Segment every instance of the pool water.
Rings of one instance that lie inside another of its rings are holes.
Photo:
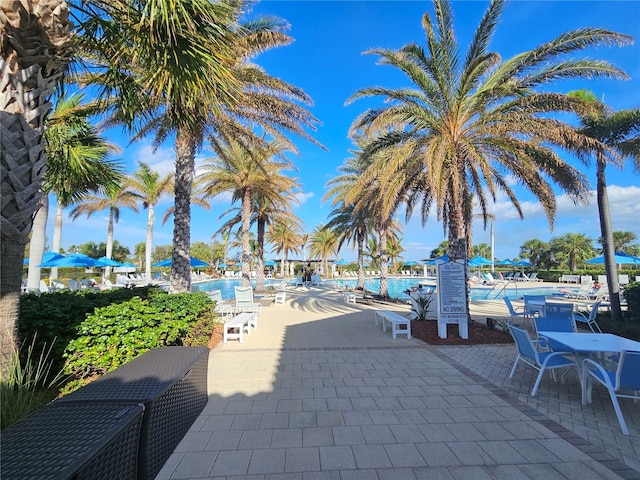
[[[472,286],[470,292],[470,300],[491,300],[505,296],[513,300],[521,299],[524,294],[531,295],[561,295],[557,288],[551,287],[509,288],[502,290],[502,284],[495,287],[479,286]],[[409,298],[404,290],[410,290],[420,284],[435,285],[435,280],[418,277],[389,277],[388,282],[389,297],[403,299]],[[195,284],[202,291],[221,290],[223,300],[233,300],[235,296],[234,287],[241,285],[241,279],[219,279]],[[379,278],[365,280],[365,289],[375,292],[379,292]],[[356,287],[357,279],[336,280],[348,288]],[[265,280],[265,286],[280,284],[281,281]]]

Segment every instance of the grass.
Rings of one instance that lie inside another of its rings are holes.
[[[0,378],[0,430],[8,427],[27,415],[32,411],[51,401],[56,395],[58,386],[62,378],[62,371],[52,375],[51,370],[51,362],[49,358],[51,351],[51,346],[45,349],[38,355],[34,354],[35,337],[25,352],[17,348],[13,351],[9,360],[9,366]]]

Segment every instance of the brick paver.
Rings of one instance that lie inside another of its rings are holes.
[[[640,406],[626,401],[623,408],[632,435],[622,435],[606,392],[594,391],[594,405],[582,407],[576,378],[567,378],[564,384],[545,379],[536,398],[528,395],[534,380],[523,366],[513,380],[507,379],[516,352],[512,345],[436,347],[403,336],[394,341],[373,324],[373,305],[344,303],[340,294],[325,287],[290,288],[285,304],[263,307],[259,327],[244,339],[243,345],[233,340],[211,351],[209,367],[209,403],[158,475],[157,480],[214,478],[302,480],[327,479],[490,479],[640,479]]]

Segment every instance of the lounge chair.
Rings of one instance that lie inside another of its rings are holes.
[[[247,312],[252,313],[259,314],[261,305],[260,303],[255,303],[253,297],[253,290],[251,286],[235,286],[235,313]]]
[[[576,299],[589,300],[590,298],[591,291],[594,281],[589,281],[591,282],[581,283],[579,290],[575,293],[569,293],[565,294],[566,298],[572,299]]]
[[[222,295],[221,290],[214,290],[205,292],[210,299],[215,303],[214,312],[222,316],[233,314],[235,310],[234,306],[226,302],[222,299]]]
[[[304,286],[304,281],[302,276],[300,275],[299,274],[296,278],[295,286]]]
[[[44,280],[40,280],[39,287],[40,293],[50,293],[51,291],[49,287]]]
[[[513,378],[518,365],[521,361],[539,371],[536,381],[531,392],[532,397],[536,395],[544,373],[546,370],[550,370],[555,381],[555,369],[564,368],[577,367],[575,362],[564,356],[572,352],[548,351],[539,351],[530,336],[528,331],[517,327],[509,323],[508,327],[515,341],[517,352],[517,356],[508,378]]]
[[[616,370],[608,370],[602,365],[591,359],[587,359],[583,360],[582,373],[582,404],[585,405],[592,402],[592,392],[593,380],[595,380],[607,388],[609,394],[623,434],[629,435],[629,431],[624,419],[618,400],[618,398],[629,398],[637,400],[640,389],[640,352],[625,351],[621,353]]]

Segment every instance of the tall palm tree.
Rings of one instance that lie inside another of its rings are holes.
[[[298,224],[287,218],[280,218],[269,225],[268,229],[265,236],[268,243],[273,246],[272,253],[276,253],[281,258],[280,267],[281,278],[285,278],[285,267],[289,254],[294,253],[300,253],[301,239],[302,235]]]
[[[352,243],[357,249],[358,275],[356,288],[363,291],[365,282],[364,259],[364,244],[373,229],[373,225],[367,212],[362,209],[357,209],[355,202],[347,203],[345,198],[369,164],[368,159],[364,157],[362,149],[366,141],[365,137],[355,136],[354,141],[356,148],[348,151],[353,155],[345,160],[344,164],[338,168],[340,174],[327,182],[329,189],[324,196],[325,200],[332,198],[332,206],[337,207],[330,214],[327,227],[335,230],[339,237],[339,251],[345,241]]]
[[[593,240],[583,234],[577,234],[569,233],[559,237],[552,238],[550,242],[550,248],[557,260],[562,264],[567,266],[572,272],[576,270],[578,264],[592,257],[594,253],[593,244]]]
[[[216,146],[218,157],[206,160],[202,167],[198,180],[202,182],[205,195],[211,197],[224,192],[232,192],[232,202],[240,202],[240,216],[242,236],[242,285],[250,285],[250,266],[249,233],[255,208],[256,201],[267,202],[282,209],[289,208],[288,203],[294,198],[285,194],[298,186],[297,181],[281,173],[284,170],[291,169],[293,165],[282,156],[282,150],[279,142],[268,144],[266,149],[256,149],[250,152],[235,141],[229,144]],[[232,220],[227,226],[235,224],[237,220]],[[259,269],[263,266],[260,259]]]
[[[328,261],[329,257],[337,257],[339,249],[339,237],[336,232],[325,225],[318,225],[310,235],[310,258],[318,258],[322,260],[323,270],[325,277],[329,279]]]
[[[126,0],[114,0],[105,7],[106,20],[85,25],[87,31],[95,34],[90,46],[109,68],[89,77],[85,81],[101,84],[103,92],[112,98],[109,104],[114,110],[113,121],[132,126],[143,124],[137,131],[139,136],[154,131],[156,145],[173,132],[176,136],[174,245],[171,280],[171,292],[189,291],[190,196],[195,173],[194,158],[206,137],[214,146],[232,141],[247,146],[263,142],[253,129],[257,128],[294,148],[283,132],[290,132],[313,141],[304,128],[314,128],[317,121],[301,104],[310,104],[310,98],[301,90],[269,75],[249,62],[251,57],[267,49],[288,44],[293,40],[283,32],[288,26],[276,18],[265,18],[239,25],[239,17],[247,10],[245,2],[211,2],[207,0],[167,0],[156,2],[153,9],[148,9],[145,2],[132,4]]]
[[[605,171],[607,163],[621,164],[622,159],[629,157],[640,159],[640,108],[612,112],[604,105],[600,103],[593,92],[585,90],[571,91],[568,95],[597,106],[594,112],[580,114],[581,125],[580,132],[611,147],[610,151],[602,149],[595,150],[597,170],[597,200],[601,231],[601,241],[603,250],[611,308],[611,315],[614,320],[622,320],[622,311],[620,305],[620,289],[615,258],[615,250]]]
[[[434,0],[435,19],[427,12],[422,19],[426,40],[426,48],[412,42],[398,50],[376,49],[366,52],[380,55],[380,64],[394,66],[404,73],[412,84],[411,88],[370,87],[356,92],[348,101],[379,95],[387,100],[384,106],[366,111],[353,122],[352,129],[376,137],[365,149],[365,155],[383,152],[359,180],[359,187],[352,190],[351,198],[357,198],[373,180],[397,185],[397,195],[389,195],[382,207],[388,212],[393,211],[401,194],[408,195],[408,215],[419,204],[424,224],[435,200],[438,216],[448,233],[449,253],[452,260],[467,258],[466,233],[470,209],[469,199],[474,198],[478,203],[482,214],[487,216],[490,198],[495,200],[497,190],[504,191],[522,219],[523,213],[515,192],[504,176],[506,171],[540,200],[552,228],[556,213],[556,195],[547,179],[555,183],[576,201],[586,202],[588,193],[586,176],[561,159],[554,147],[572,151],[587,150],[602,146],[590,137],[577,133],[569,125],[547,115],[565,112],[586,113],[592,109],[585,102],[537,88],[565,78],[628,78],[624,72],[603,61],[567,57],[581,50],[600,45],[630,43],[630,37],[603,29],[584,28],[564,33],[544,44],[506,60],[489,50],[489,44],[499,21],[506,0],[492,0],[473,36],[465,56],[458,48],[450,2],[446,0]]]
[[[638,238],[636,234],[632,232],[626,231],[613,231],[613,243],[615,251],[621,251],[626,253],[627,249],[632,246],[633,242],[635,242]],[[599,238],[599,243],[603,244],[602,238]]]
[[[551,265],[545,263],[545,259],[549,260],[547,257],[549,256],[550,248],[548,244],[538,239],[529,239],[520,246],[520,252],[519,254],[520,258],[525,258],[537,268],[544,266],[548,268]]]
[[[364,266],[364,245],[372,229],[372,225],[368,216],[357,213],[353,205],[348,205],[341,204],[329,214],[327,227],[335,231],[338,236],[338,250],[339,252],[345,242],[355,246],[357,253],[358,275],[356,289],[363,290],[365,281]]]
[[[145,259],[145,272],[147,281],[151,279],[151,259],[153,247],[153,231],[155,220],[155,205],[160,201],[163,196],[172,194],[174,190],[174,175],[170,173],[161,177],[159,173],[152,170],[149,165],[143,162],[139,162],[139,168],[128,178],[126,183],[127,191],[130,195],[142,202],[143,208],[148,210]]]
[[[80,199],[70,213],[72,220],[76,219],[83,214],[88,218],[95,213],[105,210],[109,210],[109,215],[106,248],[106,257],[112,258],[114,224],[119,222],[121,209],[129,208],[138,214],[137,197],[133,195],[122,187],[118,186],[110,186],[105,188],[101,195],[87,194]],[[110,275],[110,268],[105,268],[105,279]]]
[[[0,176],[2,182],[0,214],[0,370],[4,370],[16,344],[21,280],[25,247],[28,242],[34,216],[41,205],[42,191],[41,187],[46,166],[45,143],[45,121],[52,108],[50,98],[70,60],[73,44],[73,25],[69,18],[69,9],[65,2],[58,0],[33,0],[21,2],[0,2],[0,74],[3,80],[0,89],[0,121],[4,133],[1,138],[0,159]]]
[[[43,207],[37,212],[31,237],[29,258],[34,259],[43,258],[46,225],[49,207],[48,194],[53,193],[56,199],[56,212],[52,244],[52,251],[59,252],[61,247],[62,219],[63,209],[80,200],[84,194],[106,188],[115,188],[122,180],[122,165],[118,162],[108,160],[108,155],[118,149],[99,134],[98,129],[87,120],[94,110],[91,105],[83,104],[83,95],[67,96],[59,98],[54,110],[47,120],[48,127],[45,133],[47,162],[47,167],[43,189]],[[28,288],[38,289],[40,280],[40,269],[36,260],[29,264]],[[56,279],[58,275],[58,268],[51,268],[50,279]]]

